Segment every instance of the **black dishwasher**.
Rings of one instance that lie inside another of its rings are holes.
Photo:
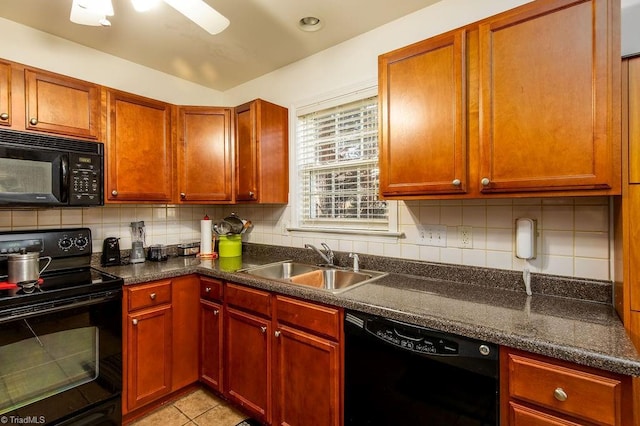
[[[499,424],[499,360],[498,347],[493,344],[446,333],[368,314],[350,311],[345,316],[345,426],[377,425],[482,426],[495,426]]]

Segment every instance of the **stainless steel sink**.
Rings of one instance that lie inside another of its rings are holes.
[[[296,262],[287,261],[274,263],[252,268],[242,271],[248,274],[274,280],[326,290],[334,293],[338,293],[354,287],[355,286],[364,284],[387,275],[387,273],[375,271],[363,270],[356,272],[349,270],[337,268],[311,265]]]

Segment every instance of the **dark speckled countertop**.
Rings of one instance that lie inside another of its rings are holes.
[[[305,299],[382,316],[464,336],[483,340],[623,374],[640,376],[640,356],[632,344],[611,303],[611,283],[587,280],[577,280],[539,275],[532,277],[533,295],[529,298],[521,287],[521,274],[517,272],[393,260],[361,255],[361,268],[388,271],[389,275],[372,282],[335,294],[323,290],[259,278],[237,270],[288,259],[312,263],[318,260],[309,250],[277,248],[268,246],[248,245],[241,259],[200,260],[193,257],[171,257],[165,262],[152,262],[99,269],[124,278],[126,285],[196,273]],[[346,255],[337,253],[338,264],[345,265],[349,262]]]

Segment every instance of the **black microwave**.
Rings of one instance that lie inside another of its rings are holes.
[[[0,129],[0,207],[54,206],[65,207],[99,206],[104,204],[103,176],[104,156],[104,144],[99,142],[90,142],[54,136]]]

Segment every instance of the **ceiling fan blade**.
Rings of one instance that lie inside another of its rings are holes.
[[[212,8],[201,0],[163,0],[168,4],[208,32],[213,35],[220,33],[230,24],[230,21],[224,16]]]

